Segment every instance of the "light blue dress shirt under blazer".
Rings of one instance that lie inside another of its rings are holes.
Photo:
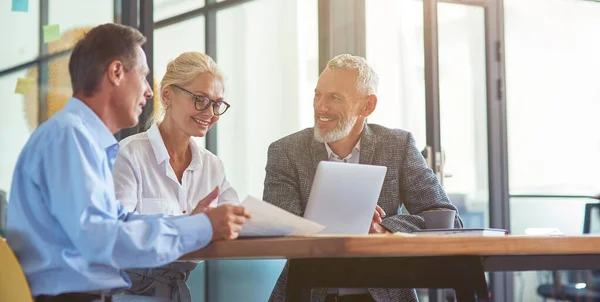
[[[212,238],[212,226],[206,214],[166,217],[162,215],[145,216],[126,212],[123,207],[115,198],[112,168],[118,149],[118,144],[114,136],[94,112],[80,100],[72,97],[65,107],[34,131],[21,153],[15,168],[8,205],[7,240],[17,257],[25,273],[33,295],[55,295],[67,292],[112,292],[132,285],[123,269],[160,266],[174,261],[183,255],[206,246]]]

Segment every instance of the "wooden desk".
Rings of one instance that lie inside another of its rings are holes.
[[[600,236],[574,236],[556,237],[522,236],[488,237],[474,236],[422,236],[408,237],[393,235],[369,235],[365,236],[330,236],[242,239],[225,242],[215,242],[203,249],[187,255],[184,259],[291,259],[289,276],[288,293],[295,295],[309,287],[409,287],[432,288],[455,288],[457,295],[461,292],[461,301],[473,301],[473,294],[478,294],[480,301],[487,292],[483,271],[567,270],[578,269],[600,269]],[[462,280],[457,280],[457,270],[466,275]],[[471,288],[460,288],[464,285]]]
[[[370,235],[366,236],[328,236],[240,239],[232,241],[215,242],[205,248],[187,255],[185,258],[196,259],[288,258],[359,257],[390,256],[430,256],[453,255],[476,255],[480,256],[503,255],[524,255],[593,254],[600,253],[600,236],[569,236],[559,237],[521,236],[490,237],[474,236],[425,236],[405,237],[393,235]]]

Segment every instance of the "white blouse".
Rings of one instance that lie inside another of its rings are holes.
[[[211,206],[224,203],[239,204],[239,199],[237,194],[226,179],[223,163],[218,157],[207,150],[198,146],[193,138],[190,143],[192,159],[189,165],[183,173],[182,183],[180,184],[169,161],[170,157],[156,123],[145,132],[128,137],[120,141],[120,148],[113,168],[116,197],[128,211],[135,211],[141,214],[155,214],[178,215],[190,213],[202,198],[208,195],[216,186],[220,186],[220,196]]]

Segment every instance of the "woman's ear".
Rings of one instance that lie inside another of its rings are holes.
[[[161,100],[163,105],[165,109],[169,108],[173,100],[173,92],[171,88],[170,87],[166,87],[161,90]]]
[[[375,109],[377,104],[377,96],[373,94],[372,94],[368,96],[367,97],[367,101],[364,108],[362,113],[360,114],[365,118],[372,114],[372,113]]]

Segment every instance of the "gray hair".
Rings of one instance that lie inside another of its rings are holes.
[[[340,54],[331,59],[327,64],[326,68],[335,69],[342,69],[355,70],[357,73],[357,84],[360,89],[364,89],[368,94],[373,94],[377,93],[377,91],[379,80],[377,75],[373,69],[371,68],[363,57],[355,56],[348,54]]]

